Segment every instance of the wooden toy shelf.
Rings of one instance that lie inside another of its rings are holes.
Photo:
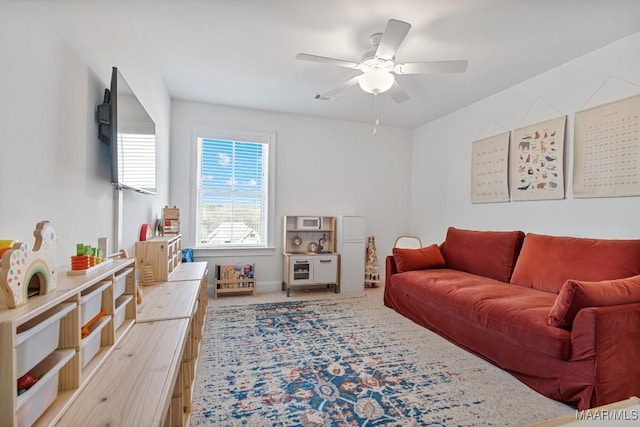
[[[116,258],[110,263],[83,275],[67,275],[63,268],[57,274],[57,287],[53,292],[32,297],[23,305],[12,309],[0,307],[0,397],[0,426],[22,426],[149,425],[181,427],[189,424],[197,364],[208,302],[207,264],[202,262],[177,264],[168,281],[145,287],[142,302],[138,302],[135,278],[135,260],[131,258]],[[31,387],[17,388],[17,380],[27,373],[38,379]]]
[[[136,305],[135,293],[134,260],[129,258],[119,258],[100,269],[85,275],[69,276],[64,272],[58,274],[56,291],[30,298],[25,305],[12,309],[0,309],[0,346],[3,350],[0,365],[0,418],[4,425],[48,425],[55,424],[65,409],[79,394],[80,390],[95,373],[120,340],[135,323]],[[17,380],[27,374],[40,378],[24,392],[17,389]],[[81,334],[84,325],[88,334],[83,338]],[[89,327],[86,319],[94,320]]]
[[[203,262],[181,263],[170,281],[160,282],[141,288],[142,303],[138,305],[135,324],[83,390],[82,395],[73,402],[60,420],[59,426],[147,426],[180,427],[189,425],[196,372],[208,302],[208,278],[207,264]]]
[[[182,261],[182,236],[180,234],[172,236],[168,236],[156,237],[150,240],[136,242],[135,247],[135,255],[140,271],[144,276],[145,268],[150,268],[153,272],[153,281],[165,281],[170,280],[173,274]]]
[[[215,276],[214,299],[217,299],[218,294],[231,293],[251,293],[254,297],[256,294],[255,269],[255,264],[237,265],[216,265]]]

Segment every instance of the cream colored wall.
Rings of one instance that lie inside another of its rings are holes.
[[[413,134],[412,193],[412,228],[426,243],[443,241],[448,226],[476,229],[519,229],[529,232],[611,238],[640,238],[640,197],[575,199],[572,192],[573,127],[575,111],[640,93],[640,32],[566,64],[416,129]],[[522,201],[506,203],[470,204],[471,143],[475,140],[562,115],[568,115],[565,149],[566,200]]]

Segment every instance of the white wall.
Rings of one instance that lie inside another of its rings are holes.
[[[345,214],[366,216],[366,233],[375,235],[381,273],[384,266],[384,255],[390,254],[390,249],[397,235],[408,232],[410,221],[410,199],[411,131],[397,128],[379,127],[376,137],[372,135],[372,125],[253,110],[211,105],[174,99],[172,103],[171,160],[171,204],[181,208],[181,225],[185,247],[194,245],[195,232],[189,220],[193,215],[192,207],[194,195],[188,189],[194,189],[195,157],[192,131],[195,123],[207,123],[230,129],[275,132],[277,144],[276,168],[275,237],[275,250],[245,256],[198,254],[209,261],[212,271],[214,263],[255,262],[259,291],[279,288],[282,278],[282,215],[314,214],[331,216]]]
[[[416,129],[413,134],[412,195],[412,229],[427,242],[439,242],[443,240],[448,226],[473,229],[500,230],[520,229],[526,232],[609,238],[640,238],[640,197],[575,199],[572,194],[573,124],[576,111],[640,93],[640,33],[631,36],[529,80],[511,88]],[[472,141],[562,115],[568,115],[565,152],[566,200],[470,204],[470,191],[471,149]]]
[[[170,97],[154,65],[145,56],[142,35],[137,33],[134,26],[120,20],[120,25],[114,25],[113,5],[96,2],[3,2],[0,17],[0,188],[0,239],[11,238],[34,245],[33,231],[37,222],[45,219],[51,221],[58,235],[57,266],[68,265],[76,243],[97,244],[97,237],[106,236],[113,242],[113,222],[114,192],[110,183],[109,148],[97,140],[96,105],[102,102],[104,89],[109,86],[112,65],[119,68],[156,122],[158,133],[158,196],[147,196],[128,191],[124,193],[124,232],[123,247],[133,253],[133,244],[138,238],[140,225],[155,219],[168,200],[168,153],[170,117]]]
[[[283,214],[357,214],[367,216],[367,233],[376,235],[380,264],[398,234],[416,233],[426,242],[441,241],[448,225],[481,229],[519,229],[536,232],[601,237],[639,237],[640,225],[636,219],[640,206],[640,198],[574,199],[570,179],[566,179],[566,200],[473,205],[469,202],[471,141],[566,113],[568,117],[566,176],[571,177],[573,114],[580,109],[640,92],[639,33],[412,131],[382,127],[374,138],[371,125],[178,101],[171,102],[158,71],[146,54],[147,41],[137,26],[126,21],[126,7],[144,7],[132,2],[3,2],[0,18],[0,137],[0,239],[12,238],[32,244],[34,224],[43,219],[51,220],[58,233],[57,264],[66,265],[78,242],[95,242],[99,236],[113,237],[114,192],[110,184],[108,147],[98,141],[95,109],[109,83],[112,65],[119,68],[156,122],[158,132],[158,196],[150,196],[124,191],[124,245],[131,253],[142,223],[156,220],[165,204],[180,206],[184,220],[190,213],[193,163],[191,128],[195,121],[235,128],[274,131],[278,142],[276,200],[276,248],[258,261],[259,281],[269,285],[281,282],[281,222]],[[183,220],[186,245],[193,245],[192,226]],[[237,258],[208,258],[214,263]]]

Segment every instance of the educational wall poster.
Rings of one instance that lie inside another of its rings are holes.
[[[564,146],[566,115],[557,118],[514,130],[512,132],[509,167],[510,171],[509,185],[511,189],[511,200],[515,201],[526,200],[564,199]]]
[[[575,197],[607,197],[640,195],[640,95],[630,97],[575,113],[575,119],[573,192]]]
[[[477,203],[504,202],[509,202],[508,179],[508,170],[509,132],[504,133],[473,142],[472,147],[471,194],[471,203]]]

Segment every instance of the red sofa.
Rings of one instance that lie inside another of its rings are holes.
[[[464,230],[450,227],[444,243],[420,249],[394,249],[394,255],[386,257],[386,281],[383,300],[386,306],[509,372],[531,388],[549,397],[582,409],[606,404],[640,394],[640,240],[611,240],[542,235],[517,231],[482,231]]]

